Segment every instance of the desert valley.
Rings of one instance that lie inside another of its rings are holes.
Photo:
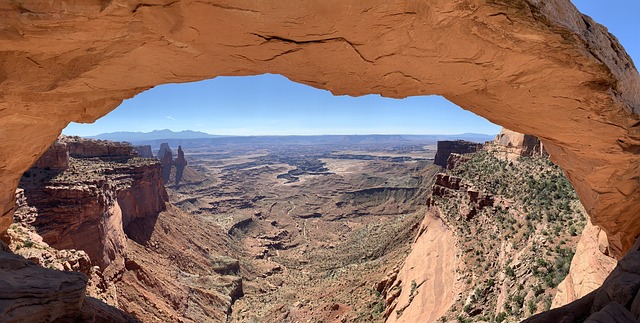
[[[8,230],[11,251],[45,268],[37,270],[32,264],[22,269],[36,272],[50,269],[80,272],[88,276],[86,298],[81,275],[66,278],[77,284],[49,291],[64,312],[96,321],[269,322],[453,322],[468,321],[515,322],[577,299],[581,289],[596,288],[616,265],[600,238],[599,263],[586,280],[572,281],[569,268],[585,225],[594,232],[569,181],[549,159],[538,139],[504,129],[498,137],[483,143],[460,140],[438,140],[437,136],[368,136],[246,137],[171,140],[156,147],[62,136],[22,178],[18,189],[14,223]],[[26,307],[46,317],[47,307],[32,303]],[[25,305],[5,310],[5,315],[18,315]],[[470,135],[479,141],[487,137]]]
[[[631,323],[640,321],[640,75],[633,60],[639,57],[636,1],[533,0],[237,1],[213,0],[0,0],[0,322],[248,322],[409,322]],[[90,138],[99,131],[72,132],[76,124],[92,124],[110,136]],[[467,133],[460,135],[420,135],[420,133]],[[125,116],[115,108],[131,107]]]

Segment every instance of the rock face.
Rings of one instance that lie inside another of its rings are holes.
[[[187,162],[184,156],[184,152],[181,147],[182,146],[178,146],[178,156],[174,163],[176,167],[175,184],[176,185],[178,185],[182,179],[185,167],[187,166]]]
[[[463,1],[422,1],[404,0],[389,2],[345,1],[309,2],[296,5],[272,0],[231,5],[215,1],[161,0],[151,2],[87,0],[81,4],[58,1],[40,2],[35,1],[3,2],[0,6],[4,32],[0,37],[2,52],[1,78],[2,88],[0,143],[0,187],[5,187],[0,198],[0,231],[4,231],[11,222],[14,194],[20,177],[47,148],[70,121],[91,122],[115,108],[123,100],[161,83],[196,81],[226,75],[281,74],[292,80],[340,94],[359,95],[374,93],[397,98],[438,93],[453,102],[510,129],[540,137],[552,159],[567,171],[594,223],[606,230],[614,256],[622,256],[640,232],[640,193],[640,162],[637,157],[640,145],[640,77],[635,66],[617,40],[591,18],[583,15],[567,0]]]
[[[177,157],[174,161],[173,154],[171,149],[167,143],[162,143],[159,150],[159,156],[162,167],[163,180],[165,184],[169,184],[172,180],[176,186],[180,185],[185,175],[185,170],[187,171],[186,182],[196,182],[199,180],[195,174],[187,166],[188,162],[185,158],[184,153],[181,146],[178,146]]]
[[[537,137],[519,133],[503,128],[502,128],[492,145],[490,145],[486,148],[495,150],[496,155],[511,161],[517,161],[520,157],[524,157],[547,156],[544,146]]]
[[[61,136],[58,141],[58,142],[67,146],[69,156],[77,158],[84,158],[99,157],[103,159],[118,159],[127,158],[135,156],[133,148],[131,145],[125,142],[116,142],[101,140],[86,139],[75,136]]]
[[[461,140],[456,140],[454,141],[438,141],[437,146],[437,151],[434,160],[434,164],[438,165],[444,168],[448,167],[447,166],[447,161],[452,153],[459,154],[471,153],[476,151],[482,148],[482,144]]]
[[[588,223],[583,231],[574,256],[571,262],[571,267],[569,272],[565,279],[560,284],[552,304],[553,308],[568,304],[585,296],[600,287],[607,277],[616,266],[616,261],[609,254],[606,235],[601,229]]]
[[[171,157],[173,160],[173,153],[168,143],[162,143],[160,146],[158,153],[158,159],[162,160],[165,156],[167,151],[169,152],[172,157]]]
[[[640,317],[640,265],[640,237],[626,255],[620,260],[615,268],[598,289],[575,301],[562,307],[542,313],[524,321],[528,323],[547,322],[564,322],[568,323],[579,322],[637,322]]]
[[[160,158],[160,162],[162,167],[162,175],[164,183],[168,183],[170,179],[172,167],[173,167],[174,163],[172,150],[170,148],[167,143],[162,143],[158,153],[158,158]]]
[[[136,219],[156,215],[164,209],[168,197],[162,183],[160,166],[157,161],[149,159],[136,159],[131,146],[112,142],[71,138],[62,138],[69,150],[70,157],[68,170],[30,169],[21,180],[25,201],[20,201],[20,208],[16,214],[27,218],[19,220],[35,227],[46,243],[58,249],[84,249],[96,264],[104,268],[123,250],[126,242],[125,233],[130,222]],[[98,159],[86,160],[84,156],[99,157]],[[37,213],[26,211],[31,207],[37,209]],[[59,149],[55,144],[51,149]]]
[[[140,146],[134,146],[134,150],[137,152],[140,157],[147,158],[152,158],[154,157],[151,146],[149,145],[144,145]]]
[[[384,313],[387,322],[433,322],[445,314],[454,302],[457,290],[457,284],[455,275],[456,249],[454,234],[442,222],[434,209],[428,211],[419,229],[411,250],[404,263],[398,271],[390,273],[387,278],[377,286],[377,291],[381,293],[385,301],[386,309]],[[424,266],[425,262],[430,265]]]
[[[0,282],[0,316],[3,322],[15,322],[22,321],[27,317],[33,322],[73,321],[82,318],[81,308],[84,300],[87,277],[81,273],[60,271],[42,268],[17,255],[0,250],[0,274],[2,278]]]
[[[494,198],[491,194],[487,194],[475,188],[467,182],[464,182],[462,178],[446,174],[440,173],[436,175],[436,181],[432,188],[432,196],[441,197],[451,197],[456,196],[456,191],[464,192],[462,200],[466,203],[461,204],[460,211],[460,215],[469,220],[474,217],[477,213],[485,207],[493,206],[494,202]],[[430,196],[426,203],[433,207],[433,200]]]
[[[66,170],[69,164],[69,151],[68,147],[64,142],[56,141],[36,162],[32,167],[43,169]]]

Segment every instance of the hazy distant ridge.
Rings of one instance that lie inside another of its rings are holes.
[[[416,135],[410,134],[378,135],[374,134],[368,135],[298,135],[276,136],[230,136],[214,135],[202,132],[188,130],[176,132],[167,129],[163,130],[156,130],[147,133],[139,132],[123,132],[105,133],[87,138],[117,141],[126,141],[138,145],[151,145],[155,147],[164,141],[173,146],[179,145],[190,146],[203,146],[215,144],[328,144],[361,143],[402,142],[408,143],[431,142],[442,140],[455,140],[459,139],[482,143],[494,139],[495,135],[468,133],[452,135],[437,134],[433,135]]]
[[[94,136],[89,136],[88,138],[105,140],[116,141],[125,141],[134,143],[136,142],[156,140],[167,139],[190,139],[213,138],[219,138],[224,136],[210,134],[203,132],[187,130],[176,132],[166,129],[161,130],[156,130],[149,132],[127,132],[125,131],[99,134]]]

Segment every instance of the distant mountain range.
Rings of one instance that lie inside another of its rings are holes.
[[[149,132],[121,132],[105,133],[87,138],[115,141],[126,141],[136,145],[150,145],[154,148],[164,141],[172,145],[197,146],[217,144],[239,144],[243,143],[262,144],[307,144],[311,143],[322,144],[359,143],[404,142],[411,142],[434,143],[441,140],[455,140],[459,139],[482,143],[494,139],[496,135],[490,135],[474,133],[468,133],[453,135],[408,135],[404,134],[394,135],[313,135],[303,136],[299,135],[277,136],[232,136],[214,135],[203,132],[187,130],[176,132],[166,129]]]
[[[124,132],[126,131],[99,134],[95,136],[91,136],[87,138],[115,141],[125,141],[133,143],[167,139],[193,139],[216,138],[224,137],[226,136],[214,135],[203,132],[187,130],[176,132],[166,129],[161,130],[154,130],[150,132]]]

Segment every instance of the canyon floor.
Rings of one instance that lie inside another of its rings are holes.
[[[383,321],[382,313],[385,306],[376,287],[379,281],[406,257],[418,226],[424,215],[424,209],[432,179],[440,167],[431,165],[436,146],[405,142],[399,144],[349,145],[344,149],[311,145],[278,145],[267,147],[224,147],[217,151],[211,147],[187,151],[191,169],[206,176],[193,179],[186,178],[184,185],[169,185],[170,200],[183,211],[195,215],[222,228],[229,234],[242,269],[244,296],[235,302],[228,321],[235,322],[286,322]]]
[[[14,224],[9,231],[12,251],[49,269],[84,272],[89,278],[86,304],[99,308],[82,314],[86,317],[106,318],[102,321],[185,322],[457,322],[463,321],[512,322],[548,310],[566,274],[586,218],[573,189],[559,168],[542,155],[519,157],[524,150],[502,145],[498,142],[481,145],[448,141],[440,147],[433,139],[358,136],[346,137],[220,139],[216,142],[184,142],[177,162],[136,157],[131,146],[66,137],[23,177]],[[442,158],[448,168],[433,164],[438,155],[460,147],[479,152]]]

